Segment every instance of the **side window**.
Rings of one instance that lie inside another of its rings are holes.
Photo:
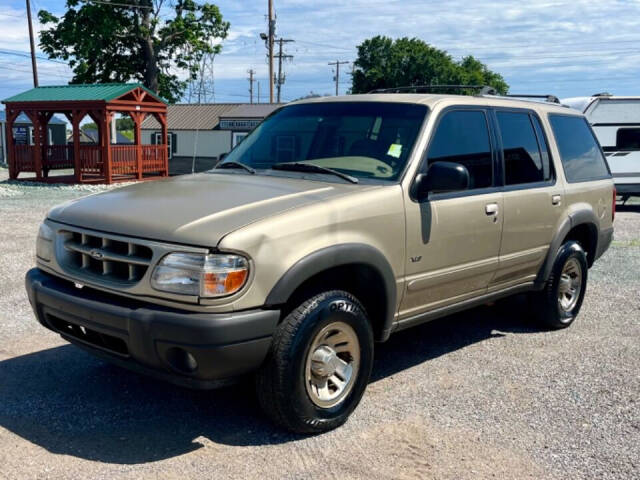
[[[636,128],[621,128],[617,130],[616,139],[616,149],[626,151],[635,151],[640,150],[640,129]]]
[[[429,165],[435,162],[442,161],[455,162],[463,165],[468,169],[470,176],[470,189],[486,188],[493,185],[493,166],[487,121],[485,112],[472,110],[466,111],[461,110],[447,113],[443,116],[438,125],[429,148],[427,159]]]
[[[505,180],[506,185],[511,185],[540,182],[548,179],[548,157],[546,169],[543,160],[536,134],[529,114],[525,112],[510,112],[498,111],[496,114],[501,134],[504,154]]]
[[[549,118],[559,151],[566,178],[570,182],[587,181],[610,177],[606,163],[599,146],[584,117],[551,114]]]

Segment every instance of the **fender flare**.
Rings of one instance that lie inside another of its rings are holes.
[[[363,264],[375,270],[383,280],[383,286],[386,297],[386,306],[383,324],[378,340],[383,341],[387,340],[391,332],[396,311],[397,294],[396,279],[392,268],[383,253],[370,245],[357,243],[347,243],[323,248],[304,257],[291,266],[277,282],[268,295],[265,304],[269,306],[281,305],[287,302],[290,297],[299,286],[307,280],[328,269],[349,264]]]
[[[536,287],[542,288],[549,277],[550,273],[563,241],[571,230],[576,227],[583,224],[590,225],[597,230],[599,223],[599,219],[591,209],[581,209],[569,214],[564,220],[556,232],[550,244],[548,252],[536,279],[535,282]],[[598,237],[596,233],[596,242],[598,242]],[[595,246],[597,251],[597,243]]]

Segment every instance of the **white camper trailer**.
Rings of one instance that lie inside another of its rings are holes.
[[[591,124],[604,151],[614,178],[616,189],[625,202],[630,196],[640,196],[640,97],[628,97],[616,96],[606,93],[602,93],[589,97],[579,97],[563,99],[562,103],[583,112]]]

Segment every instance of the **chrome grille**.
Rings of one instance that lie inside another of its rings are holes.
[[[64,248],[63,257],[58,259],[62,265],[81,272],[87,275],[93,276],[124,284],[135,284],[144,276],[151,262],[153,252],[149,247],[135,243],[97,235],[65,230],[61,230]]]

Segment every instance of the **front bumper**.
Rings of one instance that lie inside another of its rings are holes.
[[[40,323],[61,335],[64,339],[117,364],[174,383],[193,388],[213,388],[258,368],[266,356],[280,315],[279,310],[256,310],[219,314],[201,313],[165,308],[144,302],[139,302],[85,288],[77,289],[69,282],[34,268],[27,273],[25,281],[29,300]]]

